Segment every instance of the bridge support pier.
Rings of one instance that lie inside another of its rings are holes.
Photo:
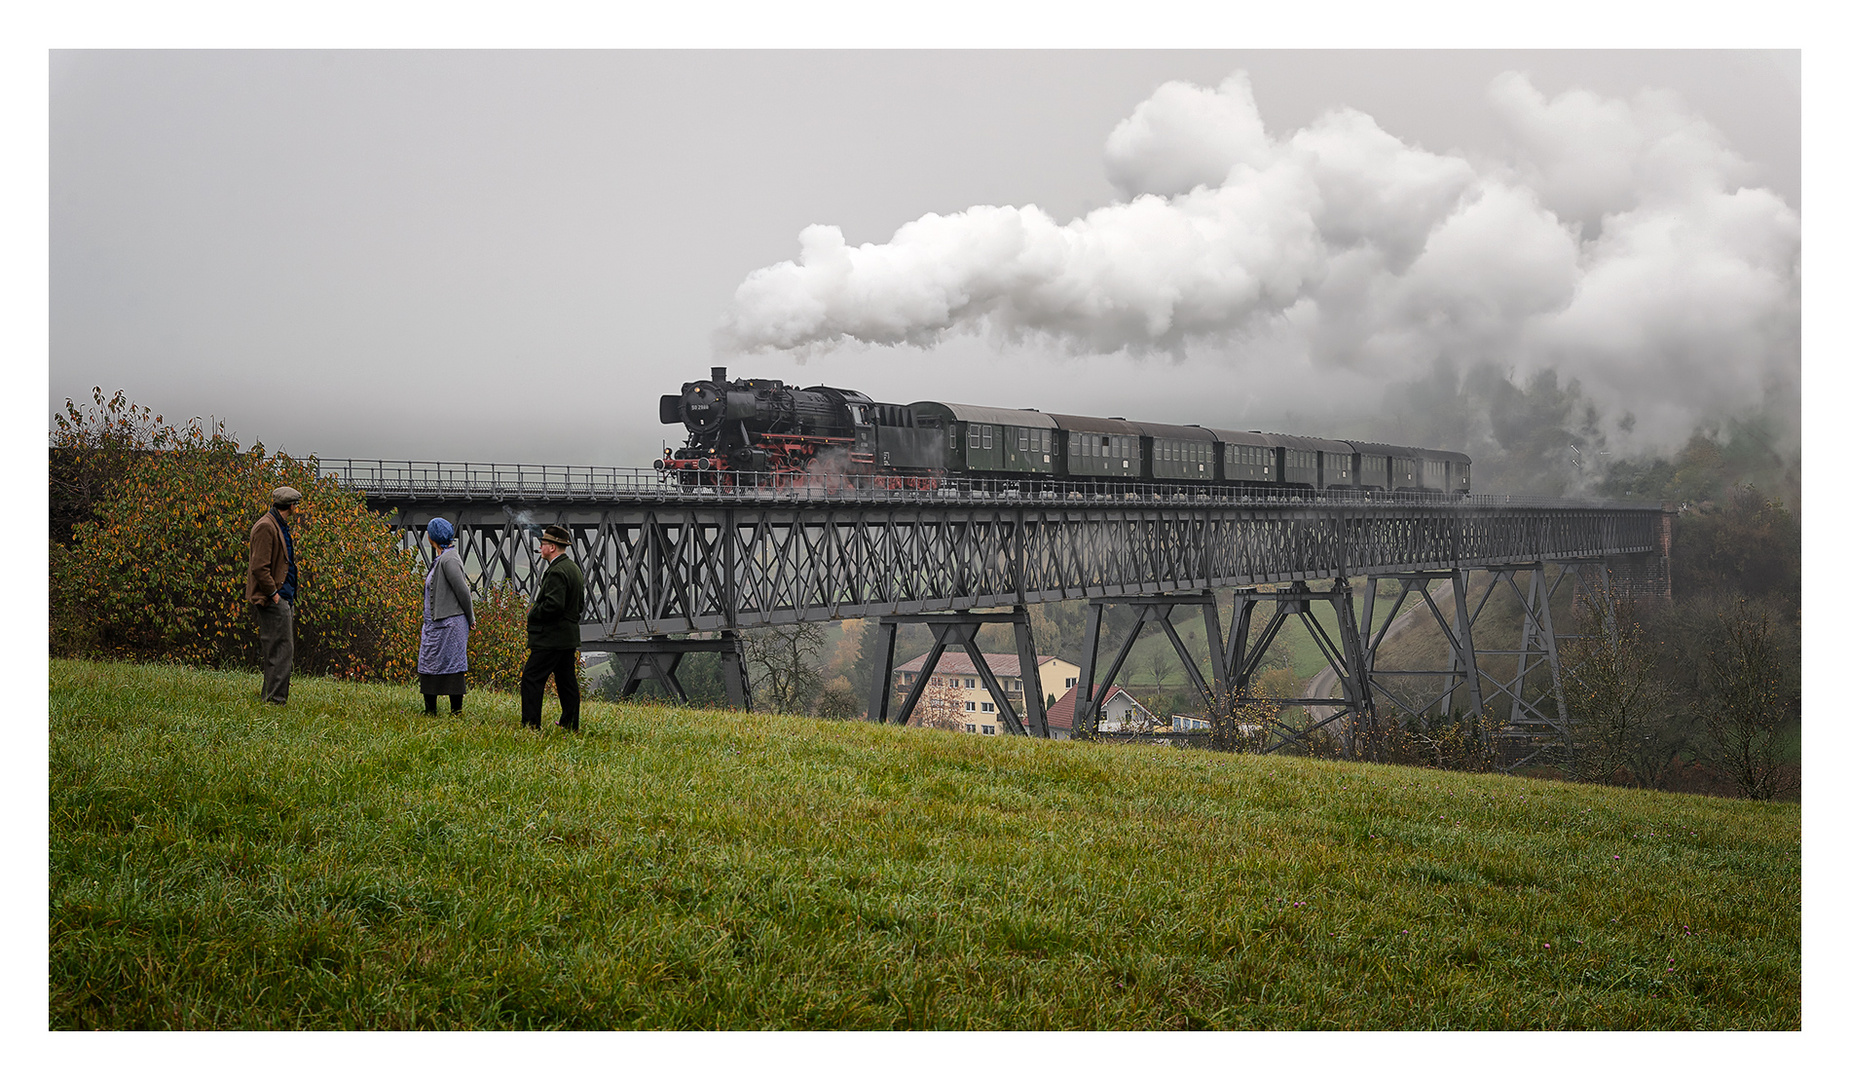
[[[1393,581],[1401,585],[1377,630],[1371,629],[1367,637],[1367,675],[1371,696],[1396,710],[1402,718],[1437,712],[1450,715],[1457,694],[1464,695],[1464,715],[1481,718],[1484,714],[1481,677],[1472,633],[1475,617],[1467,604],[1467,572],[1455,569],[1369,576],[1364,587],[1362,626],[1374,628],[1381,581]],[[1417,596],[1447,642],[1449,665],[1445,670],[1394,670],[1380,667],[1381,646],[1407,602]],[[1439,679],[1438,689],[1429,696],[1418,697],[1411,679]],[[1430,585],[1444,583],[1452,612],[1449,621],[1444,611],[1444,601],[1433,596]],[[1371,716],[1371,730],[1379,730],[1379,715]]]
[[[1198,593],[1096,598],[1089,601],[1085,641],[1082,652],[1073,719],[1074,737],[1087,738],[1097,734],[1098,705],[1108,698],[1113,683],[1146,626],[1160,626],[1172,644],[1184,670],[1197,692],[1207,700],[1227,686],[1227,667],[1220,641],[1218,603],[1211,589]],[[1102,683],[1094,684],[1105,606],[1123,604],[1135,607],[1138,619],[1107,669]],[[1207,630],[1209,673],[1205,677],[1175,629],[1171,616],[1177,606],[1199,608]]]
[[[1290,617],[1297,616],[1339,681],[1340,696],[1275,699],[1276,704],[1304,707],[1305,723],[1295,727],[1280,720],[1273,731],[1278,738],[1260,749],[1266,753],[1290,744],[1308,750],[1311,734],[1334,726],[1346,755],[1355,756],[1357,729],[1371,730],[1376,721],[1366,640],[1357,621],[1352,590],[1346,578],[1336,578],[1329,589],[1313,589],[1304,581],[1294,581],[1289,588],[1264,593],[1253,587],[1235,590],[1233,618],[1226,650],[1228,669],[1227,681],[1236,695],[1248,694],[1262,658]],[[1332,609],[1337,632],[1335,640],[1311,612],[1313,602],[1327,603]],[[1272,602],[1273,612],[1255,639],[1252,633],[1253,615],[1261,603]]]
[[[1607,565],[1598,559],[1494,565],[1473,572],[1461,569],[1370,576],[1365,591],[1363,625],[1373,625],[1379,581],[1397,581],[1403,586],[1367,647],[1368,681],[1373,692],[1405,718],[1436,713],[1449,716],[1456,704],[1462,716],[1478,719],[1520,757],[1502,762],[1506,771],[1550,755],[1572,776],[1576,761],[1573,727],[1562,686],[1568,674],[1561,657],[1560,644],[1582,635],[1560,632],[1554,614],[1567,584],[1566,601],[1600,606],[1610,626],[1611,591]],[[1380,665],[1381,645],[1403,605],[1417,593],[1447,641],[1451,665],[1445,670],[1389,669]],[[1496,598],[1505,597],[1504,610],[1521,616],[1515,639],[1508,647],[1491,647],[1475,629]],[[1488,575],[1488,582],[1474,599],[1469,594],[1472,573]],[[1434,597],[1428,586],[1436,581],[1450,584],[1449,602]],[[1416,679],[1439,680],[1419,687]]]
[[[1570,612],[1575,603],[1592,603],[1601,609],[1600,625],[1612,625],[1611,576],[1603,560],[1571,560],[1550,563],[1512,564],[1487,568],[1491,581],[1473,614],[1473,621],[1484,609],[1500,583],[1506,586],[1504,595],[1514,595],[1522,614],[1521,633],[1513,649],[1479,649],[1479,655],[1513,657],[1510,676],[1506,681],[1488,673],[1484,707],[1494,715],[1499,704],[1505,712],[1501,735],[1516,744],[1523,756],[1507,767],[1513,768],[1553,754],[1570,777],[1578,765],[1573,728],[1563,689],[1568,672],[1561,658],[1560,644],[1583,635],[1559,631],[1553,613],[1563,586],[1571,582],[1566,595]],[[1546,681],[1538,694],[1526,684],[1537,674]]]
[[[654,681],[682,704],[689,704],[689,698],[676,673],[682,658],[689,653],[718,652],[729,704],[746,712],[751,710],[750,689],[739,635],[733,631],[723,631],[718,640],[677,639],[666,637],[582,642],[581,650],[606,652],[613,655],[634,658],[618,698],[627,699],[637,691],[645,679]]]
[[[906,623],[923,623],[931,629],[935,640],[894,721],[905,726],[947,647],[962,646],[995,705],[1008,734],[1048,738],[1043,694],[1039,679],[1038,664],[1027,607],[1017,604],[1010,612],[884,615],[876,628],[879,673],[870,695],[868,719],[882,723],[887,722],[898,627]],[[1024,692],[1025,718],[1018,715],[975,641],[977,632],[987,623],[1013,624]]]

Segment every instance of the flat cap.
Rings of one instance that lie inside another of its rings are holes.
[[[272,491],[272,500],[274,507],[290,506],[301,500],[303,496],[298,490],[288,486],[282,486]]]

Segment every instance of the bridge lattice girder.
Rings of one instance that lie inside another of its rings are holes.
[[[615,499],[516,509],[455,500],[393,507],[395,521],[417,542],[431,517],[444,516],[457,526],[466,564],[489,583],[507,582],[531,592],[538,560],[536,526],[557,523],[567,528],[587,580],[586,638],[618,638],[1120,596],[1134,596],[1271,583],[1613,557],[1659,551],[1661,510],[1628,507],[1197,502],[1148,500],[1051,502],[938,501],[925,505],[818,499],[762,504],[716,504],[710,500]]]

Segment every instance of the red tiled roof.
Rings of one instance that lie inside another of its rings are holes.
[[[1076,706],[1077,685],[1067,690],[1047,711],[1046,718],[1050,729],[1057,728],[1070,731]],[[1131,697],[1125,689],[1114,685],[1105,702],[1107,704],[1119,696]]]
[[[953,650],[948,649],[941,655],[933,674],[958,675],[976,675],[976,669],[969,657],[962,649]],[[1021,676],[1018,654],[999,654],[983,653],[984,660],[996,678],[1015,678]],[[895,668],[896,672],[918,673],[922,670],[927,654],[923,654]],[[1058,657],[1050,656],[1037,656],[1037,668]]]
[[[1076,704],[1077,686],[1068,689],[1046,712],[1046,721],[1050,729],[1058,728],[1070,732]]]

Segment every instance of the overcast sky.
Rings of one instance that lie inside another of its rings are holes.
[[[590,33],[543,1],[523,20],[479,3],[441,14],[332,0],[309,11],[282,5],[114,5],[40,5],[7,23],[56,18],[56,26],[13,33],[8,55],[26,209],[9,245],[22,267],[13,318],[35,362],[41,313],[49,312],[48,407],[115,387],[171,416],[219,415],[242,437],[305,454],[645,464],[661,447],[655,400],[720,361],[738,373],[859,387],[885,400],[935,398],[1280,429],[1362,409],[1417,356],[1473,347],[1507,365],[1570,364],[1604,380],[1614,414],[1669,399],[1653,421],[1667,430],[1697,414],[1720,373],[1704,339],[1742,347],[1754,387],[1796,366],[1799,54],[1642,52],[492,53],[56,52],[49,63],[48,140],[38,130],[43,49],[81,45],[632,43],[635,17]],[[676,41],[837,40],[816,28],[843,22],[850,43],[1152,42],[1803,44],[1814,130],[1806,160],[1830,159],[1841,62],[1827,8],[1774,2],[1742,11],[1582,3],[1498,10],[1486,5],[1300,6],[1282,40],[1266,13],[1233,8],[1194,22],[1160,4],[1059,21],[951,3],[901,11],[896,28],[872,31],[832,11],[792,21],[785,4],[697,19]],[[1153,226],[1260,242],[1207,254],[1267,287],[1243,293],[1194,266],[1153,262],[1079,303],[1054,303],[1099,266],[1031,255],[1092,235],[1116,235],[1139,194]],[[1550,258],[1479,261],[1477,278],[1505,287],[1540,268],[1526,306],[1451,288],[1474,275],[1415,274],[1426,246],[1456,253],[1472,207],[1513,210],[1511,234]],[[1321,146],[1388,167],[1400,213],[1325,219],[1391,188],[1338,183],[1308,167]],[[20,819],[45,806],[42,744],[11,758]],[[30,694],[44,623],[21,619],[5,663]],[[42,552],[16,539],[14,590],[43,611]],[[1608,298],[1604,350],[1570,332],[1600,327],[1573,300]],[[980,234],[1026,223],[1042,246],[999,249]],[[8,865],[44,865],[29,828],[14,833]],[[1227,209],[1271,209],[1271,232],[1240,233]],[[1831,248],[1814,245],[1812,287],[1831,294]],[[1318,123],[1342,108],[1367,116],[1390,145],[1355,123]],[[30,928],[39,916],[22,889],[8,925]],[[1677,160],[1692,165],[1695,194],[1662,175]],[[1748,284],[1755,307],[1704,303]],[[39,200],[38,146],[49,145],[49,199]],[[1829,304],[1813,313],[1807,337],[1835,329]],[[740,356],[732,350],[776,339],[806,344]],[[21,977],[15,998],[30,1006],[44,986]],[[13,437],[36,443],[32,417],[20,416]],[[1810,403],[1832,366],[1807,371]],[[1690,216],[1691,204],[1751,211]],[[1666,368],[1685,349],[1705,363]]]
[[[55,52],[50,65],[50,403],[118,388],[169,417],[218,416],[242,438],[299,454],[646,465],[674,433],[657,422],[656,399],[720,363],[738,374],[855,387],[884,400],[934,399],[1324,434],[1439,358],[1494,361],[1520,378],[1550,366],[1582,379],[1640,450],[1679,442],[1691,425],[1798,373],[1799,64],[1797,52],[76,52]]]

